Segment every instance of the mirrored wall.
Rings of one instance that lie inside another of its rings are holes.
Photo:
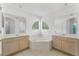
[[[26,19],[22,17],[17,17],[16,24],[16,28],[17,34],[21,34],[26,33]]]
[[[5,34],[15,34],[15,22],[12,18],[8,17],[5,17]]]
[[[4,34],[8,35],[13,34],[14,35],[19,34],[17,35],[22,34],[26,34],[26,19],[23,17],[17,16],[10,14],[3,14],[4,18],[3,24],[4,26]]]
[[[77,34],[77,28],[78,24],[77,23],[77,19],[75,18],[71,18],[67,20],[67,30],[68,34]]]

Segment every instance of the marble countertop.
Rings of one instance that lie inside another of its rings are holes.
[[[11,38],[16,37],[25,36],[29,36],[25,34],[20,34],[22,35],[6,35],[0,36],[0,40],[4,39],[5,38]]]
[[[74,38],[79,39],[79,35],[73,34],[55,34],[53,35],[64,37]]]
[[[79,39],[79,35],[69,34],[53,34],[53,37],[55,35],[56,36],[67,37]],[[30,35],[22,34],[20,35],[7,35],[1,36],[0,34],[0,40],[5,39],[3,38],[8,38],[17,37],[24,36],[28,36]]]

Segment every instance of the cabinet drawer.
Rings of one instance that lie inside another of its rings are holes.
[[[79,39],[71,38],[67,38],[67,41],[73,42],[77,42],[78,40]]]

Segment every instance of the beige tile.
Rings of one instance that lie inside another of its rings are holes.
[[[29,49],[27,50],[25,50],[14,55],[15,56],[68,56],[68,55],[64,53],[57,50],[53,49],[52,50],[48,52],[42,51],[32,51]]]

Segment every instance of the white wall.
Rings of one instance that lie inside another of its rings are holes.
[[[6,13],[11,14],[17,16],[25,17],[26,21],[26,34],[29,35],[35,34],[39,32],[37,31],[38,32],[32,31],[32,25],[34,21],[38,20],[38,16],[30,14],[31,13],[27,13],[23,11],[19,10],[18,6],[15,10],[15,8],[9,8],[9,6],[5,4],[3,6],[3,9],[4,7],[3,12]],[[16,18],[16,20],[17,20],[17,19]],[[18,24],[17,23],[17,25],[18,25]]]
[[[59,10],[55,12],[52,12],[48,14],[45,16],[44,15],[45,18],[43,19],[47,20],[50,26],[50,32],[48,33],[52,34],[56,34],[54,33],[61,34],[68,34],[67,31],[67,22],[66,24],[67,20],[68,20],[72,17],[74,17],[75,14],[76,14],[75,9],[75,5],[73,4],[68,4],[68,6],[63,6],[62,9]],[[74,14],[74,15],[71,16],[71,14]]]
[[[77,29],[77,33],[79,36],[79,3],[75,4],[75,10],[77,17],[77,25],[78,23]]]
[[[39,21],[39,19],[35,17],[31,16],[28,16],[27,19],[27,34],[30,35],[35,35],[39,33],[38,29],[37,31],[32,30],[32,26],[35,21]]]
[[[2,31],[2,26],[1,28],[2,24],[2,10],[0,8],[0,32],[3,32]],[[2,33],[0,33],[1,36]],[[1,8],[1,4],[0,6]]]
[[[2,22],[1,17],[2,12],[0,10],[0,28],[1,26],[1,20]]]
[[[66,21],[71,17],[70,14],[74,14],[78,12],[79,8],[76,12],[76,10],[74,10],[78,8],[78,6],[75,8],[75,4],[68,4],[68,6],[62,6],[62,9],[55,11],[57,12],[52,12],[48,14],[47,14],[44,16],[43,16],[42,20],[46,21],[49,26],[49,31],[45,31],[42,33],[50,34],[51,35],[57,33],[62,34],[67,33],[67,32],[66,28],[67,30]],[[19,16],[22,16],[26,18],[26,34],[30,35],[39,33],[39,31],[34,31],[32,30],[32,26],[33,22],[39,19],[37,15],[29,14],[31,13],[26,13],[25,11],[19,10],[18,6],[17,8],[11,8],[6,5],[4,5],[4,13],[8,13]],[[79,21],[78,20],[78,22],[79,22]]]
[[[2,18],[1,14],[2,16],[2,11],[0,9],[0,31],[2,31],[2,26],[1,28],[2,22]],[[1,40],[0,43],[0,56],[2,53],[2,42]],[[0,33],[0,41],[1,39],[1,37],[2,33]],[[0,6],[1,8],[1,3]]]

